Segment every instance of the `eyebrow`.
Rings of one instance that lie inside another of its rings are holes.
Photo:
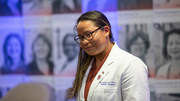
[[[82,36],[86,33],[89,32],[91,33],[93,31],[85,31],[83,34],[83,35],[79,35],[78,33],[78,36]]]

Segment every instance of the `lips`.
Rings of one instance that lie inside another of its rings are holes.
[[[92,46],[87,46],[89,47],[85,47],[85,50],[90,50],[94,47]]]
[[[180,51],[179,49],[172,49],[168,51],[172,53],[174,54],[178,54]]]
[[[91,49],[93,47],[87,47],[84,49]]]

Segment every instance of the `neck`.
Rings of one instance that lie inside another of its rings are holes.
[[[37,59],[36,62],[41,63],[45,63],[48,62],[44,59]]]
[[[21,59],[17,57],[11,60],[14,60],[11,62],[15,65],[20,63],[19,62],[21,61]]]

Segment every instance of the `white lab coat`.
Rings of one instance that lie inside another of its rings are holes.
[[[138,58],[122,50],[118,47],[116,43],[115,43],[109,54],[109,55],[99,71],[93,81],[89,90],[87,101],[150,101],[149,83],[148,80],[148,73],[147,66]],[[87,77],[92,66],[90,65],[83,79],[82,84],[80,91],[80,92],[77,97],[77,101],[85,101],[84,96],[84,91]]]

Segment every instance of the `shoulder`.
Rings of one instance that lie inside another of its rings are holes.
[[[141,71],[145,73],[146,74],[148,72],[147,67],[142,60],[135,56],[121,49],[115,44],[115,45],[112,50],[110,54],[111,55],[110,58],[113,59],[113,60],[118,68],[122,71],[126,72]]]
[[[135,56],[130,53],[126,52],[126,51],[119,48],[117,44],[115,44],[114,47],[113,46],[111,53],[110,51],[111,57],[112,58],[114,58],[118,63],[123,64],[130,64],[134,62],[138,62],[139,63],[144,64],[142,61],[142,60]]]
[[[36,63],[37,62],[34,61],[30,62],[28,65],[27,63],[27,67],[26,70],[27,68],[26,72],[29,73],[37,70],[37,68],[38,68]]]

